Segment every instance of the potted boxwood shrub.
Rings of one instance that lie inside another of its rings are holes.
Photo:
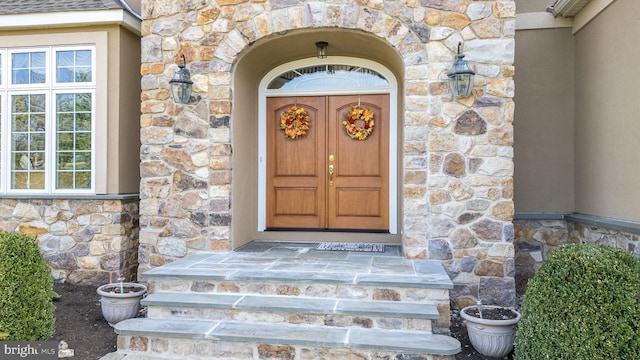
[[[124,278],[122,275],[117,279],[121,281],[117,283],[109,283],[98,287],[97,292],[101,297],[101,303],[102,313],[107,322],[112,326],[123,320],[129,319],[137,316],[140,309],[140,301],[148,289],[144,284],[129,282],[124,282]]]
[[[479,300],[477,306],[469,306],[462,309],[461,316],[465,321],[470,341],[474,348],[482,355],[499,358],[507,355],[513,350],[513,346],[517,329],[517,324],[521,316],[519,312],[510,308],[488,305],[482,305]]]

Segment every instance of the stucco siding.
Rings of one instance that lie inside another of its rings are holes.
[[[119,122],[118,137],[119,141],[118,146],[118,175],[117,180],[119,193],[138,193],[140,178],[139,154],[140,150],[140,94],[141,90],[140,77],[140,36],[127,31],[121,28],[119,35],[120,42],[119,55],[118,87],[119,101],[118,114]]]
[[[576,212],[594,215],[636,221],[640,221],[640,192],[637,187],[640,182],[640,168],[638,164],[640,124],[637,117],[640,110],[637,85],[640,80],[640,74],[637,70],[637,61],[640,51],[635,45],[640,34],[640,25],[637,21],[637,3],[630,1],[616,1],[576,34],[576,145]]]
[[[544,12],[546,8],[549,4],[553,3],[553,0],[515,0],[517,12],[518,14],[527,13],[540,12]]]
[[[569,27],[560,29],[529,30],[516,32],[516,93],[514,157],[515,161],[514,186],[514,199],[516,212],[572,212],[574,205],[574,106],[574,40]]]

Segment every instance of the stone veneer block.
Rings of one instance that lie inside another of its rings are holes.
[[[163,306],[190,307],[194,307],[198,308],[205,307],[215,307],[230,308],[234,306],[239,300],[243,298],[243,295],[233,294],[212,294],[190,293],[187,294],[178,292],[162,292],[158,293],[150,294],[148,296],[141,300],[141,305],[146,306],[153,305],[159,303]]]
[[[409,260],[404,259],[400,257],[372,257],[371,273],[400,274],[405,274],[413,271],[413,262]]]
[[[161,276],[164,279],[182,279],[205,280],[226,280],[230,274],[228,270],[220,269],[209,269],[179,268],[171,269],[167,272],[164,270],[160,271],[161,268],[156,268],[144,273],[143,277],[147,279],[153,279]]]
[[[189,338],[202,339],[211,338],[207,335],[219,325],[219,321],[199,321],[195,320],[185,321],[163,320],[136,318],[119,322],[113,327],[117,334],[122,335],[150,336],[162,336],[162,335],[179,338]]]
[[[419,274],[439,277],[443,279],[448,278],[446,271],[442,267],[441,263],[439,261],[429,260],[418,260],[413,263],[416,274]]]
[[[343,273],[328,273],[306,272],[271,271],[268,272],[262,271],[241,270],[228,275],[228,280],[251,280],[255,281],[259,280],[280,281],[284,282],[288,281],[295,282],[322,283],[332,283],[336,284],[345,283],[353,283],[355,279],[355,274]]]
[[[373,302],[349,300],[339,300],[335,309],[336,313],[356,315],[368,315],[387,316],[412,318],[433,319],[439,319],[438,309],[434,304],[394,302],[383,301]]]
[[[336,306],[336,300],[320,298],[279,297],[277,296],[266,296],[262,297],[256,296],[246,296],[236,304],[236,308],[243,309],[248,309],[264,311],[283,311],[301,313],[332,314]]]
[[[358,274],[356,281],[357,285],[376,286],[401,287],[426,288],[436,288],[451,289],[453,288],[453,284],[449,278],[444,279],[440,276],[436,275],[432,277],[426,276],[401,276],[389,275],[367,274]]]
[[[310,263],[312,262],[305,263],[299,261],[295,262],[280,261],[268,267],[268,270],[273,271],[284,271],[307,272],[322,272],[327,268],[327,264],[319,263]]]
[[[375,329],[361,329],[355,328],[350,330],[349,339],[351,346],[356,348],[363,347],[384,350],[396,350],[406,352],[414,351],[420,353],[426,348],[429,348],[432,354],[441,355],[451,355],[460,352],[460,344],[458,340],[447,336],[427,334],[416,332],[401,332],[387,331]]]
[[[259,342],[282,343],[285,338],[286,343],[292,345],[333,346],[345,346],[348,342],[347,340],[348,330],[343,328],[324,328],[320,332],[320,328],[311,326],[302,326],[279,324],[261,324],[257,327],[255,323],[222,322],[209,337],[220,338],[226,340],[252,342]]]
[[[314,261],[320,260],[321,261],[325,259],[336,260],[347,260],[351,256],[351,252],[345,251],[311,251],[301,254],[296,258],[301,259],[306,259]]]

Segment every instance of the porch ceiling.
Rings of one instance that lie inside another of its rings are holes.
[[[393,51],[392,47],[371,35],[356,31],[328,29],[323,28],[312,32],[304,30],[297,31],[269,38],[258,42],[250,47],[247,52],[242,55],[240,61],[254,69],[263,69],[267,71],[283,63],[316,56],[316,42],[321,41],[328,42],[327,56],[350,56],[364,58],[377,61],[392,69],[403,69],[403,64],[398,54]]]

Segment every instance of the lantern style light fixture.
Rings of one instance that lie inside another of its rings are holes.
[[[475,72],[471,70],[468,63],[462,59],[466,56],[461,51],[462,42],[458,42],[458,47],[457,58],[454,62],[450,72],[447,73],[449,85],[454,98],[465,98],[470,96],[473,88],[473,79]]]
[[[324,41],[318,41],[320,42],[316,42],[315,44],[317,48],[317,58],[319,59],[323,59],[327,57],[327,51],[328,43]]]
[[[192,90],[193,81],[190,78],[190,71],[186,67],[186,62],[184,54],[181,54],[182,60],[182,64],[178,64],[179,69],[174,76],[169,82],[171,86],[171,89],[174,100],[177,103],[186,104],[189,102]]]

